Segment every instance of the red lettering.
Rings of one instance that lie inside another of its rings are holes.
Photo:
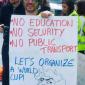
[[[30,19],[30,26],[34,26],[34,22],[35,24],[34,20],[36,19]]]
[[[10,40],[10,46],[15,47],[23,47],[23,40],[21,39],[17,40],[19,39],[14,39],[16,40]]]
[[[13,28],[12,30],[11,28],[10,35],[17,37],[21,37],[23,33],[23,32],[22,28]]]
[[[77,46],[73,45],[67,46],[69,45],[64,45],[60,46],[62,45],[58,46],[54,45],[56,46],[49,46],[45,47],[47,46],[41,48],[40,51],[43,53],[59,53],[63,52],[61,53],[68,52],[66,53],[75,52],[77,51]]]
[[[60,27],[72,27],[73,25],[73,20],[69,19],[71,20],[65,19],[44,19],[40,18],[42,19],[30,19],[30,23],[29,21],[31,27],[32,26],[37,26],[35,27],[44,26],[45,27],[46,26],[51,27],[49,26],[57,27],[55,26]]]
[[[38,19],[36,19],[36,26],[40,26],[40,20]]]
[[[14,17],[11,21],[12,25],[17,26],[24,26],[25,22],[24,18],[20,18],[16,17],[18,18]]]
[[[29,30],[28,28],[28,35],[29,37],[38,36],[53,36],[53,35],[57,37],[57,36],[60,37],[63,35],[65,29],[59,29],[53,28],[55,29],[51,28],[46,28],[38,29],[34,29],[30,28]]]
[[[55,39],[51,39],[45,40],[47,39],[39,38],[35,39],[31,38],[32,39],[28,39],[28,42],[29,46],[51,46],[55,45],[55,41],[54,43]]]

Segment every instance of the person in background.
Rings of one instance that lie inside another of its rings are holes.
[[[80,55],[78,55],[78,66],[77,64],[78,68],[77,75],[78,73],[77,77],[77,81],[78,79],[77,85],[84,85],[85,83],[84,79],[85,81],[85,70],[84,72],[85,68],[85,60],[84,62],[85,58],[85,0],[81,0],[77,2],[77,12],[79,15],[80,21],[79,25],[80,23],[80,28],[78,30],[78,50]]]
[[[41,2],[38,9],[38,14],[41,12],[46,11],[50,11],[51,10],[49,4],[50,3],[46,0],[41,0]]]
[[[75,11],[74,2],[75,1],[69,0],[63,0],[62,3],[62,8],[63,8],[62,12],[62,16],[78,16],[77,12]]]
[[[13,14],[24,15],[25,13],[23,3],[22,5],[21,0],[9,0],[9,2],[1,8],[0,23],[1,24],[0,27],[0,31],[4,33],[4,39],[2,49],[2,57],[3,69],[2,84],[3,85],[9,85],[9,31],[11,16]]]
[[[78,51],[85,54],[85,9],[84,11],[85,5],[85,1],[83,0],[81,0],[77,2],[77,13],[79,14],[80,18],[80,23],[79,24],[81,25],[79,29],[78,30],[78,39],[79,37],[78,42]]]

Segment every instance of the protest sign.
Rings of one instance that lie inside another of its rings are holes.
[[[62,17],[53,16],[49,18],[42,18],[38,16],[30,16],[22,15],[24,16],[17,15],[13,15],[11,19],[10,34],[9,48],[10,64],[10,85],[77,85],[77,23],[78,25],[77,17],[70,16],[66,17]]]

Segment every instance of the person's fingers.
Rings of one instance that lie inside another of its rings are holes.
[[[48,18],[53,15],[52,14],[52,13],[47,11],[43,12],[41,12],[41,16],[44,18]]]
[[[49,13],[48,16],[52,16],[52,13]]]
[[[42,12],[41,15],[44,19],[45,15],[46,17],[45,13]]]

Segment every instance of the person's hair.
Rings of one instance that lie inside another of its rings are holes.
[[[72,13],[74,9],[74,1],[70,0],[63,0],[62,3],[62,4],[66,4],[68,7],[68,14]]]
[[[46,0],[41,0],[41,3],[39,4],[40,6],[40,10],[39,8],[38,13],[43,12],[41,11],[46,11],[46,10],[50,11],[50,9],[49,2]]]
[[[83,0],[81,0],[77,2],[77,11],[79,15],[84,15],[85,17],[85,1]]]

